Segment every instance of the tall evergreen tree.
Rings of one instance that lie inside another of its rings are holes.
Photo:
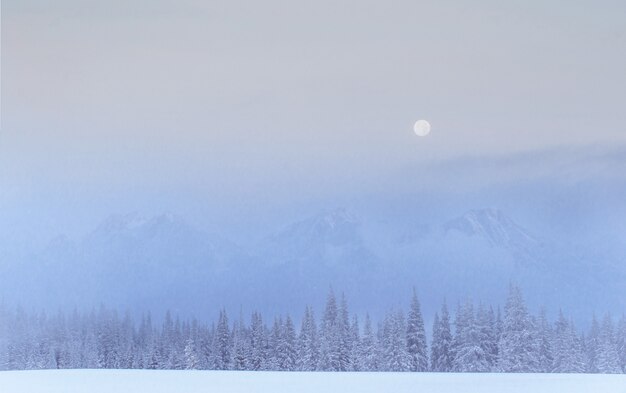
[[[589,373],[599,373],[598,362],[598,355],[600,348],[600,326],[594,313],[593,317],[591,327],[588,333],[583,341],[584,347],[584,354],[586,366],[585,372]]]
[[[553,349],[553,341],[554,339],[551,327],[547,319],[545,309],[542,308],[537,324],[537,335],[538,367],[538,372],[547,373],[552,371],[554,362]]]
[[[250,357],[248,363],[248,370],[257,371],[265,369],[266,365],[266,350],[267,340],[265,332],[265,327],[262,320],[262,316],[257,312],[253,312],[251,319],[250,346]]]
[[[344,294],[342,293],[340,306],[338,314],[337,326],[336,337],[337,335],[339,362],[339,371],[351,371],[353,366],[351,363],[352,355],[352,337],[350,329],[349,316],[349,312],[346,298]]]
[[[351,346],[350,351],[350,364],[351,366],[349,371],[361,371],[361,344],[360,331],[358,317],[354,314],[350,328],[350,342]]]
[[[313,371],[317,370],[318,358],[317,328],[313,312],[309,306],[307,305],[301,326],[301,329],[298,341],[298,352],[297,369],[301,371]]]
[[[250,354],[250,347],[249,349],[250,340],[246,326],[241,313],[239,320],[234,326],[232,335],[233,335],[232,367],[233,370],[248,370],[248,361]]]
[[[598,372],[606,374],[614,374],[621,373],[620,360],[615,340],[613,323],[610,314],[606,314],[603,320],[599,338],[599,342],[597,362]]]
[[[410,365],[410,359],[407,351],[406,338],[406,325],[404,316],[402,311],[396,311],[388,314],[385,319],[382,337],[383,371],[409,371]]]
[[[339,313],[335,296],[331,287],[328,295],[326,305],[321,324],[319,368],[322,371],[341,371],[342,362],[341,361],[341,355],[340,334],[341,328],[339,320]]]
[[[537,341],[534,335],[535,331],[535,327],[526,307],[520,289],[516,286],[511,284],[508,298],[506,302],[502,333],[499,344],[499,367],[501,371],[508,372],[536,372],[538,369],[538,358]]]
[[[280,360],[279,369],[285,371],[295,371],[296,369],[297,356],[296,339],[296,334],[294,325],[289,315],[287,315],[282,331],[280,343],[278,347],[280,355]]]
[[[361,341],[360,352],[360,367],[362,371],[379,371],[379,355],[376,341],[376,337],[373,331],[369,314],[366,314],[364,325],[363,337]]]
[[[228,319],[226,311],[224,309],[220,311],[217,327],[215,332],[213,349],[214,357],[214,368],[217,370],[226,370],[230,369],[231,363],[231,337]]]
[[[620,367],[622,372],[626,372],[626,316],[622,315],[619,321],[617,330],[616,335],[616,347],[620,361]]]
[[[495,370],[498,353],[497,347],[498,347],[495,316],[492,309],[487,310],[482,304],[479,304],[476,319],[478,334],[478,341],[481,348],[485,355],[485,358],[488,365],[489,371]]]
[[[453,341],[454,353],[453,370],[459,372],[487,372],[490,368],[485,351],[481,346],[479,327],[473,309],[472,303],[469,300],[465,305],[459,308],[456,319],[456,323],[455,335]]]
[[[407,321],[406,342],[407,340],[407,353],[409,357],[409,371],[418,372],[423,372],[428,370],[428,356],[425,329],[423,319],[420,308],[420,304],[415,289],[414,289]]]
[[[555,325],[553,352],[554,360],[553,372],[560,373],[581,373],[585,371],[585,364],[583,359],[583,355],[579,338],[578,338],[573,325],[567,320],[560,310],[558,319]]]
[[[433,327],[433,340],[431,350],[431,370],[438,372],[449,372],[453,370],[453,364],[454,358],[452,350],[453,339],[452,337],[449,314],[445,300],[441,309],[441,319],[437,313]]]

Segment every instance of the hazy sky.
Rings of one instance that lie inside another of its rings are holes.
[[[574,168],[580,157],[588,158],[587,147],[621,146],[626,143],[626,3],[620,0],[580,1],[326,1],[304,2],[285,1],[113,0],[2,0],[2,129],[0,133],[0,214],[8,234],[35,228],[43,233],[82,231],[110,213],[138,210],[178,212],[189,217],[201,215],[218,223],[277,206],[297,210],[296,206],[334,198],[340,203],[349,203],[362,190],[379,190],[392,179],[431,181],[429,168],[469,157],[483,167],[498,166],[509,154],[532,159],[528,152],[559,150],[563,160],[542,161],[553,167],[530,164],[497,174],[499,179]],[[434,129],[428,137],[418,138],[412,132],[412,123],[419,118],[429,119]],[[597,174],[613,168],[605,162],[625,163],[619,148],[597,168]],[[493,180],[494,171],[467,174],[475,182]]]

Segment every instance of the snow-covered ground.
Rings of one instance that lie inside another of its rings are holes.
[[[626,375],[536,374],[448,374],[426,373],[314,373],[179,371],[91,370],[56,370],[48,371],[0,372],[0,393],[148,393],[259,392],[268,393],[281,392],[316,393],[339,392],[391,392],[466,393],[479,392],[500,393],[527,392],[538,393],[626,393]]]

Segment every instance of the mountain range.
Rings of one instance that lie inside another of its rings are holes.
[[[300,312],[305,303],[321,304],[330,285],[346,293],[356,311],[373,313],[403,301],[413,286],[417,288],[426,310],[437,308],[445,296],[452,302],[468,297],[487,300],[502,298],[510,280],[521,284],[533,306],[569,307],[573,313],[623,308],[624,273],[615,261],[595,259],[593,250],[576,254],[572,245],[542,236],[520,225],[501,210],[493,208],[475,209],[437,224],[414,223],[409,231],[359,215],[348,209],[339,208],[297,221],[253,244],[241,245],[217,235],[205,233],[172,214],[146,218],[136,214],[109,217],[90,233],[76,241],[61,236],[25,260],[1,262],[0,294],[5,300],[35,307],[88,307],[103,303],[138,311],[171,309],[182,314],[198,314],[224,306],[231,309],[250,308],[271,312]],[[585,302],[587,291],[594,291],[594,303]]]

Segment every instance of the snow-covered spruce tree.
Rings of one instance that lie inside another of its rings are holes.
[[[432,337],[430,359],[430,371],[436,371],[440,368],[439,364],[440,354],[441,332],[441,326],[439,315],[437,311],[434,317],[432,329]]]
[[[369,314],[366,314],[364,325],[363,337],[362,337],[360,349],[360,367],[362,371],[379,371],[379,352],[377,346],[376,338],[373,331]]]
[[[441,309],[441,318],[437,313],[435,316],[435,320],[433,324],[433,339],[431,349],[431,371],[440,372],[449,372],[453,370],[453,361],[452,344],[453,340],[451,330],[449,314],[445,300]]]
[[[476,317],[477,328],[478,332],[478,342],[485,355],[486,360],[490,371],[495,370],[497,362],[498,350],[498,343],[496,336],[495,315],[492,308],[486,309],[481,303],[479,306]]]
[[[282,325],[282,329],[281,338],[278,346],[279,360],[279,369],[283,371],[295,371],[296,369],[297,354],[296,341],[296,332],[291,317],[287,314],[284,325]]]
[[[240,311],[240,317],[233,328],[233,336],[232,367],[233,370],[248,370],[249,344],[249,339],[243,316]]]
[[[218,322],[213,342],[214,363],[213,367],[217,370],[226,370],[230,369],[231,363],[231,338],[229,324],[227,314],[225,310],[221,310],[219,316]]]
[[[404,315],[400,309],[399,311],[388,313],[383,324],[382,343],[382,371],[409,371],[410,365],[410,359],[407,352],[406,337],[406,325]]]
[[[320,329],[320,355],[318,367],[320,371],[341,371],[341,365],[340,338],[339,314],[336,299],[333,291],[331,287],[328,295],[325,310],[322,319]]]
[[[600,331],[598,351],[597,362],[598,372],[605,374],[614,374],[621,373],[620,360],[614,335],[614,329],[612,319],[610,313],[605,315]]]
[[[455,324],[456,326],[453,342],[454,353],[453,370],[459,372],[484,372],[491,371],[487,360],[487,356],[481,345],[480,340],[479,328],[474,314],[472,302],[467,301],[465,305],[461,306],[458,310]]]
[[[280,351],[284,323],[283,322],[282,317],[275,317],[272,329],[270,334],[268,338],[268,349],[267,353],[268,355],[267,360],[266,369],[272,371],[280,371],[281,358],[283,355]]]
[[[298,340],[298,345],[297,368],[300,371],[315,371],[317,368],[318,358],[317,325],[311,308],[307,305],[304,315],[301,326],[300,334]]]
[[[194,339],[190,337],[188,339],[184,349],[185,369],[190,370],[195,370],[199,369],[199,358],[197,348]]]
[[[63,333],[59,333],[53,326],[51,330],[51,325],[55,325],[55,322],[49,320],[44,313],[29,319],[31,324],[35,324],[30,329],[31,348],[27,362],[27,368],[32,369],[49,369],[56,368],[57,364],[55,362],[54,355],[56,347],[63,348],[65,356],[62,363],[70,367],[77,367],[80,348],[72,348],[75,350],[70,352],[69,347],[74,338],[63,334],[65,330],[65,324],[62,325]]]
[[[553,349],[553,353],[554,361],[553,372],[560,373],[581,373],[585,371],[586,366],[583,360],[583,355],[579,339],[572,324],[569,323],[561,311],[555,325]]]
[[[206,326],[206,327],[199,328],[198,338],[199,364],[199,368],[203,370],[209,369],[213,367],[214,361],[213,344],[215,333],[215,326],[213,323],[210,327]]]
[[[119,340],[120,342],[119,319],[116,311],[110,311],[101,306],[98,318],[98,332],[97,336],[98,342],[98,360],[100,368],[107,368],[111,369],[120,367],[121,359]],[[57,346],[55,358],[59,368],[65,368],[64,361],[65,355],[64,348]],[[59,329],[59,334],[64,334]]]
[[[618,354],[620,361],[620,367],[622,372],[626,372],[626,318],[623,314],[618,323],[616,335],[616,346]]]
[[[350,351],[350,364],[351,366],[349,371],[361,371],[361,343],[359,323],[357,315],[354,315],[350,327],[350,342],[351,346]]]
[[[537,321],[537,333],[536,340],[537,338],[538,361],[538,372],[544,373],[548,373],[552,371],[554,362],[553,349],[554,334],[547,319],[545,309],[542,308]]]
[[[119,352],[120,354],[120,367],[124,369],[132,369],[134,365],[136,356],[135,347],[136,346],[135,339],[136,334],[133,322],[129,311],[127,311],[121,323],[120,328],[119,342],[120,348]],[[74,353],[74,349],[78,344],[74,344],[80,339],[71,322],[69,329],[69,334],[72,340],[69,347],[71,353]],[[73,362],[78,360],[75,355],[70,355]],[[176,349],[180,351],[181,347]]]
[[[142,315],[141,322],[138,330],[137,337],[137,349],[138,353],[136,357],[137,359],[137,366],[140,368],[147,368],[150,361],[150,351],[153,339],[155,333],[152,324],[151,313],[146,314]]]
[[[197,320],[193,319],[190,325],[184,325],[183,332],[183,338],[185,341],[185,346],[183,350],[184,368],[191,370],[197,370],[202,369],[200,342],[200,329]]]
[[[406,339],[407,345],[407,353],[409,357],[409,371],[418,372],[423,372],[428,370],[428,356],[425,329],[419,301],[417,297],[415,289],[414,289],[407,321]]]
[[[170,356],[168,360],[168,369],[179,370],[184,369],[184,355],[183,357],[185,342],[182,336],[182,328],[180,319],[177,315],[174,325],[174,329],[173,334],[171,340],[171,349]]]
[[[265,332],[265,327],[263,323],[261,314],[257,312],[253,312],[251,319],[250,346],[250,358],[248,362],[248,369],[254,371],[262,370],[265,369],[266,359],[267,354],[265,349],[267,340]]]
[[[538,356],[537,341],[535,335],[536,329],[525,305],[520,289],[516,286],[512,284],[509,290],[509,295],[506,304],[504,313],[503,328],[499,343],[499,357],[498,366],[501,371],[506,372],[534,372],[538,371]]]
[[[339,371],[350,371],[352,368],[351,360],[352,354],[352,347],[348,307],[345,295],[342,293],[340,306],[338,311],[337,330],[336,334],[338,341],[339,349],[338,347],[339,363]]]
[[[8,370],[8,337],[9,313],[7,308],[2,300],[0,300],[0,371]]]
[[[586,367],[585,372],[590,373],[599,373],[598,364],[598,360],[600,333],[600,327],[595,314],[594,313],[592,320],[591,328],[582,341],[583,347],[583,351]]]

